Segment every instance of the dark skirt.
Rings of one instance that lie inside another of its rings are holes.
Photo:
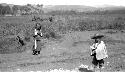
[[[41,41],[36,41],[37,43],[36,51],[41,51]]]
[[[104,63],[104,60],[103,59],[99,60],[97,60],[95,55],[94,54],[92,64],[94,64],[94,66],[98,66],[98,64],[100,69]]]
[[[35,50],[35,43],[32,50],[35,51],[41,51],[42,45],[41,41],[40,40],[36,40],[36,41],[37,46]]]

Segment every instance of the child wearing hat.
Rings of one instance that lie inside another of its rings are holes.
[[[105,36],[102,35],[96,34],[90,39],[94,39],[95,41],[93,45],[91,47],[90,45],[91,51],[91,56],[93,56],[93,60],[92,63],[94,64],[94,68],[98,66],[99,64],[100,72],[103,64],[104,64],[104,58],[108,57],[105,43],[100,39]]]

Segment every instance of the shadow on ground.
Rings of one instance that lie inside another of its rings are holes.
[[[79,71],[82,72],[94,72],[92,70],[88,70],[87,68],[79,68]]]

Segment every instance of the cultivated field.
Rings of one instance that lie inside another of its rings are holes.
[[[55,72],[59,71],[61,72],[65,71],[66,72],[93,72],[92,69],[93,69],[92,64],[92,58],[90,55],[90,45],[92,45],[93,40],[90,39],[90,37],[97,33],[103,34],[105,36],[102,40],[106,43],[109,57],[105,60],[105,64],[103,70],[102,68],[102,72],[125,72],[125,20],[125,15],[116,14],[114,15],[51,15],[43,15],[27,16],[7,17],[0,17],[0,68],[0,72],[47,72],[45,71]],[[34,33],[34,27],[37,22],[41,24],[43,33],[43,38],[41,38],[41,45],[42,51],[41,49],[41,54],[37,56],[33,56],[32,54],[32,50],[34,43],[33,35]],[[83,69],[79,69],[81,65],[87,65],[90,70],[88,71]],[[23,40],[25,44],[21,45],[16,36],[20,36],[22,40]],[[99,69],[97,69],[96,72],[99,72]]]

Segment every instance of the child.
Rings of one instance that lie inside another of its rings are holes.
[[[94,39],[95,39],[95,43],[91,46],[90,47],[92,51],[91,52],[91,56],[93,56],[93,60],[92,63],[94,64],[94,68],[98,66],[99,64],[100,72],[101,72],[102,65],[104,64],[104,60],[103,59],[107,57],[108,57],[105,43],[102,41],[101,40],[102,37],[105,37],[102,35],[96,34],[91,38]]]
[[[40,40],[42,36],[41,29],[41,27],[40,23],[36,23],[35,29],[34,32],[35,30],[35,35],[33,36],[35,39],[35,43],[33,51],[33,55],[36,55],[40,54],[41,48],[40,44],[41,40]]]

